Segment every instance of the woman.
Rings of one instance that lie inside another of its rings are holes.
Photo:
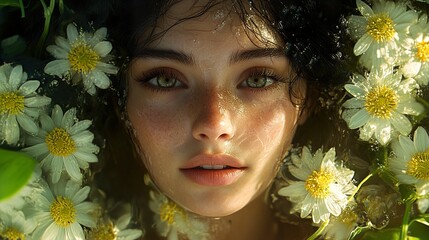
[[[330,71],[321,70],[333,67],[337,48],[329,35],[328,23],[317,24],[318,19],[312,16],[316,3],[295,3],[288,1],[144,1],[125,4],[128,11],[116,11],[127,14],[119,17],[122,21],[112,21],[123,40],[131,35],[132,39],[127,43],[130,62],[124,73],[125,89],[124,115],[140,158],[157,188],[169,198],[187,211],[200,216],[221,219],[210,223],[216,239],[267,239],[302,238],[311,232],[297,231],[293,227],[278,223],[266,202],[265,195],[290,147],[297,128],[305,122],[320,86],[328,84]],[[220,222],[228,223],[221,231],[216,230]],[[123,38],[125,31],[132,33]],[[311,29],[314,35],[308,34]]]

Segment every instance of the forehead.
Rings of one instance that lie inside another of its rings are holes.
[[[243,4],[234,5],[237,1],[204,1],[187,0],[183,1],[179,1],[171,6],[164,15],[159,18],[155,28],[155,34],[161,34],[162,36],[159,40],[152,43],[151,45],[168,44],[174,43],[178,40],[183,40],[190,44],[197,44],[201,41],[208,41],[215,44],[233,41],[244,47],[278,47],[282,45],[276,32],[269,27],[262,18],[251,10],[250,6]]]

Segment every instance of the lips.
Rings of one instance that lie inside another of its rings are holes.
[[[227,155],[215,155],[201,154],[194,157],[189,161],[180,169],[183,174],[189,179],[194,182],[200,185],[211,186],[219,186],[228,185],[233,183],[239,179],[246,169],[246,167],[242,164],[235,158],[231,156]]]

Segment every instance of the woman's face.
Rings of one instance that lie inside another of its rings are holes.
[[[157,186],[168,196],[186,209],[204,216],[219,217],[231,214],[241,209],[266,190],[276,174],[278,165],[290,144],[299,120],[299,109],[292,104],[288,92],[288,83],[291,72],[290,66],[273,34],[263,28],[259,29],[264,37],[276,43],[261,42],[255,35],[245,31],[238,17],[233,14],[228,15],[229,9],[217,6],[198,18],[185,21],[168,30],[163,37],[140,51],[139,57],[134,58],[131,64],[127,104],[127,113],[135,134],[142,159]],[[188,1],[183,1],[174,6],[157,26],[157,31],[163,31],[178,19],[190,15]]]

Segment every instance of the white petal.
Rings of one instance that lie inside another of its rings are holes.
[[[17,89],[25,96],[36,91],[40,85],[40,82],[36,80],[30,80],[25,82]]]
[[[412,128],[412,125],[408,118],[403,115],[396,112],[392,112],[391,122],[395,129],[401,133],[403,135],[408,135],[410,132]]]
[[[76,158],[81,160],[87,162],[91,163],[98,162],[98,160],[97,156],[91,153],[79,151],[76,152],[72,154],[76,157]]]
[[[416,76],[419,72],[422,64],[419,62],[409,62],[403,66],[402,71],[404,75],[404,77],[408,78]]]
[[[355,97],[358,98],[364,98],[366,94],[365,90],[360,87],[357,86],[352,84],[346,84],[344,87],[347,91]]]
[[[50,131],[54,129],[55,125],[53,121],[49,116],[45,114],[41,114],[40,117],[40,121],[42,128],[43,129],[47,131]]]
[[[65,112],[61,122],[60,125],[66,129],[68,130],[74,124],[76,116],[76,108],[71,108]]]
[[[6,122],[3,126],[3,129],[5,140],[7,143],[12,145],[16,144],[19,140],[20,132],[18,124],[15,116],[9,116],[7,117],[6,118]]]
[[[50,62],[45,66],[44,71],[44,72],[50,75],[55,75],[61,77],[67,73],[70,69],[71,68],[70,64],[68,60],[55,60]]]
[[[87,129],[91,126],[92,122],[91,120],[83,120],[76,123],[71,127],[69,128],[69,132],[72,136],[73,135],[77,133]]]
[[[123,215],[116,221],[116,224],[115,222],[117,228],[121,230],[126,228],[127,226],[130,222],[131,218],[131,214],[128,213]]]
[[[374,13],[370,6],[365,3],[364,2],[360,0],[356,0],[356,4],[359,11],[363,16],[367,18],[372,16]]]
[[[21,65],[17,65],[19,66],[14,67],[11,72],[9,78],[9,83],[13,88],[14,89],[18,89],[18,87],[21,82],[23,74],[23,70]]]
[[[59,157],[54,156],[51,162],[51,167],[50,171],[52,174],[52,181],[53,183],[57,183],[59,180],[63,170],[63,159]]]
[[[371,36],[367,34],[364,34],[356,43],[353,50],[354,50],[354,54],[357,56],[361,55],[366,52],[369,48],[371,46],[372,40]]]
[[[79,223],[75,222],[76,223],[70,224],[68,231],[70,232],[66,234],[71,238],[68,239],[79,240],[84,240],[85,238],[83,230]]]
[[[360,127],[367,123],[370,117],[369,113],[364,109],[361,109],[354,115],[350,118],[349,128],[351,129],[355,129]]]
[[[67,172],[72,179],[72,180],[76,181],[80,181],[82,179],[82,175],[80,171],[79,167],[73,155],[70,155],[64,159],[64,166]]]
[[[69,41],[69,42],[73,42],[77,39],[79,34],[78,33],[76,26],[72,23],[71,23],[69,24],[68,25],[66,30],[67,34],[67,37]]]
[[[65,49],[55,45],[49,45],[46,49],[52,56],[58,59],[67,59],[68,55],[68,53]]]
[[[106,41],[103,41],[98,43],[94,46],[94,50],[100,57],[104,57],[106,56],[111,52],[112,48],[112,44],[110,42]]]
[[[110,80],[105,73],[102,72],[98,70],[94,70],[91,74],[92,76],[91,78],[96,86],[101,89],[107,89],[110,85]]]
[[[51,223],[46,229],[41,239],[51,240],[64,239],[65,235],[64,234],[64,229],[59,227],[54,223]]]
[[[58,105],[56,105],[53,107],[52,114],[52,119],[56,127],[63,126],[61,125],[63,117],[63,112],[62,108]]]
[[[303,201],[301,208],[301,215],[300,213],[301,218],[304,218],[308,216],[312,210],[314,205],[315,205],[315,200],[309,195],[311,194],[307,194],[307,195]],[[314,217],[314,212],[313,215]]]
[[[86,131],[84,131],[72,136],[72,138],[77,144],[93,142],[91,141],[94,139],[94,135],[91,132],[84,130]]]
[[[73,202],[78,204],[82,202],[86,199],[87,199],[88,195],[90,191],[90,187],[88,186],[86,186],[76,192],[75,196],[73,196],[72,200],[71,198],[72,202]]]
[[[416,152],[414,142],[412,141],[407,137],[403,136],[399,136],[399,143],[401,147],[400,151],[401,150],[402,150],[405,157],[406,156],[410,157]],[[410,159],[403,159],[404,161],[408,161]]]
[[[69,51],[71,47],[68,41],[63,37],[59,36],[55,38],[55,41],[56,45],[57,45],[63,49],[67,52]]]
[[[38,126],[35,123],[33,119],[24,114],[21,114],[17,115],[17,120],[20,126],[26,131],[32,134],[37,134],[38,130]]]
[[[97,210],[97,205],[93,203],[89,202],[83,202],[77,205],[76,206],[77,213],[76,217],[79,223],[85,226],[90,227],[95,227],[96,225],[96,223],[94,217],[91,216],[94,215],[89,213],[93,212]]]
[[[44,96],[35,96],[33,97],[24,99],[24,104],[26,107],[33,108],[33,107],[38,108],[44,106],[45,106],[51,103],[51,98]]]
[[[420,127],[418,127],[414,133],[414,143],[415,149],[419,152],[425,152],[428,150],[429,144],[429,138],[427,133],[424,128]]]
[[[37,158],[39,156],[46,154],[48,151],[48,149],[45,143],[39,143],[41,144],[34,145],[23,149],[22,151],[28,154],[33,157]]]
[[[375,130],[375,138],[381,143],[379,144],[385,145],[391,140],[391,136],[392,130],[390,124],[386,122],[384,122],[378,125],[376,132]]]
[[[111,64],[102,62],[99,62],[96,67],[98,69],[103,72],[107,73],[108,74],[116,74],[118,71],[118,67],[115,66]]]

